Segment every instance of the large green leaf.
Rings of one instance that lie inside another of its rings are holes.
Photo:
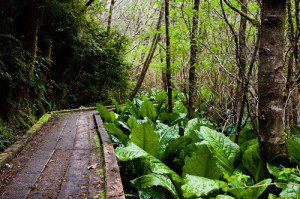
[[[159,160],[145,151],[139,147],[132,143],[127,147],[123,148],[119,147],[115,150],[115,152],[119,160],[123,161],[127,161],[135,159],[142,159],[147,162],[151,171],[152,172],[158,174],[164,174],[169,176],[172,180],[178,184],[181,184],[181,177],[176,174],[173,170],[168,167],[163,163]]]
[[[257,138],[257,133],[255,129],[254,127],[253,129],[253,125],[248,123],[240,133],[240,134],[239,138],[238,143],[240,146],[244,143],[246,142]]]
[[[184,135],[187,136],[188,136],[192,134],[195,130],[199,130],[201,125],[198,118],[194,118],[194,119],[189,120],[186,127],[185,126]]]
[[[156,156],[158,151],[159,145],[159,139],[153,128],[147,123],[142,123],[144,124],[136,124],[132,130],[131,135],[131,141],[135,144],[140,147],[151,155]]]
[[[221,172],[219,168],[217,166],[215,160],[207,147],[208,146],[204,143],[200,143],[202,144],[197,145],[197,149],[193,153],[191,157],[186,157],[185,164],[183,168],[183,171],[184,175],[187,174],[191,175],[204,177],[212,179],[217,179],[221,176]]]
[[[176,139],[169,142],[166,148],[165,152],[163,156],[163,159],[165,159],[170,156],[178,153],[185,148],[193,141],[192,138],[191,138],[187,136],[180,136],[180,137]]]
[[[122,144],[126,146],[128,141],[128,137],[117,127],[116,126],[114,123],[104,123],[104,126],[107,131],[112,135],[113,135],[119,139],[122,143]]]
[[[142,104],[141,109],[141,114],[143,117],[147,117],[151,119],[153,121],[154,121],[157,115],[156,110],[153,104],[150,100],[146,99],[145,99]]]
[[[147,189],[140,189],[139,192],[139,198],[142,199],[168,199],[168,196],[164,190],[156,188],[149,188]]]
[[[232,193],[236,198],[241,199],[256,199],[262,194],[272,181],[271,179],[266,179],[252,186],[248,186],[246,185],[242,186],[236,185],[238,186],[234,186],[237,184],[233,183],[230,183],[230,185],[234,185],[228,189],[230,193]]]
[[[101,118],[102,118],[104,122],[113,122],[113,120],[110,113],[105,106],[104,106],[99,103],[97,103],[96,106]]]
[[[208,179],[203,177],[188,175],[187,174],[185,180],[184,178],[184,183],[182,187],[183,195],[186,198],[205,197],[210,195],[223,188],[225,189],[227,188],[227,184],[224,182],[217,180]]]
[[[248,147],[252,146],[253,145],[258,144],[258,139],[254,139],[247,141],[243,143],[240,147],[241,151],[244,152],[248,149]]]
[[[288,139],[287,138],[286,143],[288,150],[289,155],[296,161],[299,166],[300,166],[300,138],[291,138],[293,139]]]
[[[138,109],[135,105],[134,103],[129,100],[126,100],[126,108],[129,112],[130,114],[136,118],[140,118],[140,114]]]
[[[170,127],[167,125],[162,124],[158,130],[157,131],[158,135],[159,133],[159,140],[161,145],[165,145],[172,140],[179,138],[179,129],[178,125],[175,125]]]
[[[148,156],[149,154],[143,150],[139,147],[134,144],[131,143],[130,145],[124,148],[125,147],[119,147],[115,149],[116,156],[117,156],[119,160],[123,161],[127,161],[139,158],[144,158]]]
[[[178,198],[178,194],[175,187],[172,182],[169,178],[163,175],[151,173],[152,174],[145,175],[140,177],[136,179],[131,181],[138,189],[144,189],[153,187],[160,186],[166,189],[171,193],[174,198]]]
[[[240,157],[240,149],[238,145],[233,142],[227,137],[223,134],[204,126],[200,127],[200,131],[204,139],[207,143],[209,149],[213,155],[216,160],[216,162],[219,167],[223,172],[224,173],[233,173],[233,172],[238,161]]]
[[[248,148],[243,154],[242,163],[243,165],[254,178],[256,182],[257,182],[263,179],[264,178],[264,174],[263,170],[262,161],[260,157],[259,146],[260,145],[256,144],[248,147]]]
[[[116,113],[121,113],[121,110],[117,101],[118,100],[116,100],[112,98],[111,99],[112,103],[114,104]]]

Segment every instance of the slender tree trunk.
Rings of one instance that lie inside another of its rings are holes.
[[[239,71],[238,76],[241,81],[237,81],[237,85],[235,106],[235,110],[236,114],[235,115],[235,120],[237,125],[237,127],[240,122],[240,115],[243,114],[241,108],[242,105],[244,88],[246,71],[247,59],[247,54],[246,49],[247,51],[246,41],[246,37],[247,19],[241,16],[240,23],[238,39],[238,60],[237,60],[239,67]],[[247,0],[240,0],[241,6],[241,11],[247,14],[247,4],[248,4]]]
[[[171,46],[170,42],[169,25],[170,27],[169,16],[169,0],[165,0],[165,15],[166,33],[166,65],[167,79],[167,83],[168,99],[169,113],[173,112],[173,107],[172,90],[171,73],[171,63],[170,46]]]
[[[18,101],[18,105],[17,109],[22,110],[28,115],[30,115],[30,106],[28,102],[29,98],[29,94],[33,88],[30,84],[33,80],[34,76],[36,56],[37,51],[38,31],[39,24],[42,17],[42,8],[44,1],[42,0],[26,0],[24,1],[20,1],[23,6],[21,13],[17,20],[18,22],[16,29],[16,34],[22,45],[23,49],[27,51],[29,56],[26,60],[28,60],[26,64],[26,70],[22,71],[24,72],[23,76],[26,80],[18,86],[18,93],[16,101]],[[39,94],[35,94],[37,99]]]
[[[107,32],[109,35],[111,28],[112,19],[113,9],[115,4],[115,0],[111,0],[110,6],[108,19]]]
[[[199,46],[197,44],[197,40],[199,25],[199,8],[200,0],[195,0],[194,2],[194,6],[193,10],[194,12],[193,16],[193,20],[191,36],[190,59],[189,79],[189,106],[188,104],[189,112],[189,117],[194,119],[195,115],[196,103],[197,94],[196,85],[197,87],[196,67],[197,62],[198,50]]]
[[[155,51],[157,47],[157,45],[160,39],[160,32],[161,24],[163,16],[163,9],[161,9],[158,20],[156,29],[157,31],[154,36],[151,47],[148,54],[143,66],[143,68],[139,77],[136,85],[134,89],[130,95],[130,100],[133,100],[140,88],[143,82],[150,64],[154,55]]]
[[[261,26],[259,56],[258,83],[258,98],[259,102],[258,109],[259,137],[260,147],[263,161],[265,166],[267,162],[268,162],[281,157],[285,157],[287,153],[285,146],[284,121],[284,70],[283,72],[284,64],[284,56],[285,42],[284,38],[285,26],[286,2],[285,0],[280,1],[274,0],[262,0],[261,21]]]
[[[162,68],[162,74],[161,72],[162,78],[162,86],[165,92],[166,90],[167,92],[167,76],[165,68]],[[161,48],[159,48],[160,57],[160,61],[163,66],[164,59],[163,61],[164,58],[162,50],[162,46]]]
[[[33,75],[35,59],[36,59],[37,45],[38,28],[42,13],[42,9],[43,1],[39,0],[27,0],[23,2],[24,6],[24,8],[20,17],[20,22],[17,28],[18,36],[22,45],[22,46],[29,54],[31,58],[29,63],[28,64],[29,68],[30,76]]]

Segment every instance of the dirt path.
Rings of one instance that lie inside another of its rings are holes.
[[[92,111],[56,116],[54,116],[41,130],[28,147],[3,170],[1,171],[0,184],[0,198],[87,198],[101,198],[104,188],[103,165],[103,159],[100,146],[95,141],[96,134]]]

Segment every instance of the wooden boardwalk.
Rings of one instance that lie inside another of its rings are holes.
[[[97,134],[96,127],[93,116],[94,111],[87,111],[61,115],[55,115],[48,121],[30,143],[14,160],[7,164],[5,168],[1,170],[0,185],[0,198],[14,199],[21,198],[105,198],[105,166],[103,154],[99,139],[97,141]]]

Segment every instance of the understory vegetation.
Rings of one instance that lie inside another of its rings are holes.
[[[167,93],[153,90],[152,95],[143,93],[140,98],[136,98],[132,101],[126,101],[125,105],[119,105],[114,99],[115,112],[109,110],[100,104],[96,104],[101,117],[104,121],[104,126],[118,146],[115,151],[118,158],[121,162],[120,170],[123,177],[123,182],[129,198],[131,194],[138,194],[132,190],[137,189],[139,198],[229,198],[259,198],[267,188],[274,191],[278,196],[271,193],[264,198],[298,198],[300,191],[300,172],[298,168],[300,164],[300,139],[291,134],[286,140],[290,162],[267,162],[267,169],[272,176],[266,176],[264,170],[259,148],[257,133],[251,123],[246,123],[240,134],[239,143],[234,143],[236,132],[232,127],[223,128],[218,121],[205,117],[206,109],[200,109],[201,115],[189,120],[187,109],[183,102],[187,100],[182,93],[174,93],[174,107],[172,113],[168,113]]]

